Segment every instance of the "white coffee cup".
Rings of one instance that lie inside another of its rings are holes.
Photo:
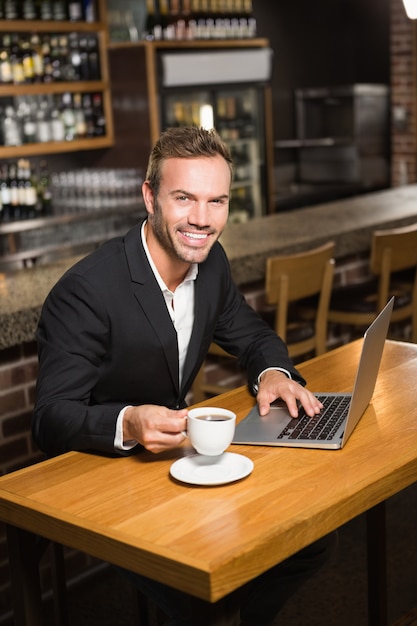
[[[236,414],[229,410],[215,407],[202,407],[188,410],[187,425],[187,434],[192,445],[198,453],[208,456],[216,456],[221,455],[232,442],[235,430],[236,418]]]

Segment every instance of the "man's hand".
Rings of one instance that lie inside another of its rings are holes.
[[[184,439],[183,431],[186,430],[186,423],[187,409],[176,410],[172,410],[165,407],[154,405],[142,405],[127,408],[124,414],[123,421],[123,438],[124,442],[133,440],[141,444],[148,450],[154,453],[158,453],[177,446],[181,444]]]
[[[279,398],[286,402],[291,417],[298,418],[298,412],[297,401],[299,401],[310,418],[319,413],[323,406],[312,393],[295,381],[290,379],[282,372],[274,370],[269,370],[262,375],[259,385],[259,390],[257,395],[257,399],[260,415],[266,415],[270,409],[270,404]]]

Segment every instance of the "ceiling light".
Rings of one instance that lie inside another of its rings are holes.
[[[411,19],[417,19],[417,0],[403,0],[403,2],[407,16]]]

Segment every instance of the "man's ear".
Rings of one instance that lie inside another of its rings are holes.
[[[145,205],[147,211],[150,215],[154,213],[154,195],[148,180],[145,180],[142,185],[142,193]]]

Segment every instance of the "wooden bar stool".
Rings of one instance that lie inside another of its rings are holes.
[[[281,255],[268,258],[266,264],[265,290],[267,304],[275,306],[273,325],[276,332],[286,343],[291,357],[298,357],[312,353],[316,355],[324,353],[327,348],[327,338],[328,310],[333,283],[335,245],[332,241],[321,246],[306,252],[289,255]]]
[[[391,322],[391,328],[395,323],[411,324],[411,342],[417,342],[417,223],[410,226],[374,231],[372,236],[369,268],[371,273],[368,281],[354,285],[334,289],[329,308],[329,321],[333,323],[357,328],[360,332],[371,323],[378,313],[393,295],[396,297]]]

